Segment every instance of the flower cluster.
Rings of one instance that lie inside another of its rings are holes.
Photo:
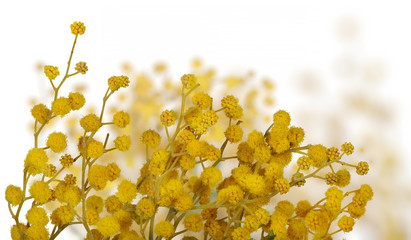
[[[248,131],[242,125],[246,114],[237,97],[228,94],[217,101],[200,88],[196,74],[186,74],[181,77],[181,102],[179,110],[164,110],[158,117],[158,121],[164,129],[164,133],[148,128],[140,136],[141,143],[145,146],[145,159],[139,173],[129,178],[122,174],[117,157],[102,161],[102,157],[116,150],[123,152],[128,151],[133,143],[130,135],[120,133],[112,142],[107,134],[105,139],[98,138],[108,124],[117,129],[125,129],[132,122],[131,117],[126,111],[116,109],[110,121],[104,121],[106,103],[114,93],[130,85],[129,78],[123,75],[109,77],[100,114],[88,113],[77,121],[83,132],[73,140],[78,149],[67,149],[68,144],[73,141],[64,132],[52,131],[41,147],[40,135],[47,127],[48,123],[57,116],[64,117],[72,111],[80,110],[85,104],[85,97],[80,92],[72,92],[66,97],[59,95],[59,91],[66,79],[79,73],[84,74],[89,70],[84,62],[78,62],[72,74],[67,73],[57,86],[54,81],[59,74],[58,67],[46,66],[44,71],[50,82],[55,94],[49,108],[43,103],[35,105],[31,111],[34,121],[34,147],[28,151],[24,166],[22,187],[9,184],[5,193],[11,215],[15,222],[11,229],[11,239],[55,239],[67,226],[81,224],[85,230],[85,239],[170,239],[185,235],[183,239],[196,239],[195,234],[200,233],[203,239],[223,239],[242,240],[258,235],[262,239],[330,239],[338,232],[350,232],[358,218],[364,215],[367,202],[374,196],[370,185],[364,184],[357,190],[342,191],[351,181],[350,167],[359,175],[367,175],[370,166],[364,160],[355,165],[342,159],[354,153],[354,147],[349,141],[338,147],[327,147],[321,144],[303,144],[305,135],[303,128],[291,125],[291,116],[286,110],[279,110],[274,113],[267,128]],[[329,186],[323,197],[313,204],[303,198],[294,203],[288,200],[279,201],[277,197],[302,188],[309,179],[318,179]],[[85,25],[76,21],[70,28],[76,39],[85,32]],[[220,143],[206,139],[211,131],[219,129],[224,139]],[[22,205],[32,200],[31,208],[26,213],[26,222],[20,218]],[[51,155],[59,155],[59,163],[52,162]],[[79,175],[72,171],[73,164],[80,168]],[[106,194],[110,186],[115,188],[115,194]],[[62,171],[69,171],[64,177]],[[166,140],[160,141],[165,134]]]

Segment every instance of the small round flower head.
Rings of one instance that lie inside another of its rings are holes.
[[[275,162],[270,162],[268,166],[265,169],[265,176],[269,178],[270,179],[275,180],[283,177],[284,169],[285,168],[281,165]]]
[[[327,150],[327,154],[328,158],[332,161],[338,160],[340,156],[340,153],[338,149],[334,147],[329,148]]]
[[[74,214],[75,214],[71,207],[67,205],[65,205],[58,208],[53,211],[50,217],[52,224],[59,225],[63,225],[69,223],[74,220]]]
[[[138,203],[136,207],[136,211],[135,212],[139,217],[143,219],[147,219],[151,217],[155,214],[155,205],[153,201],[148,198],[142,198]]]
[[[302,200],[297,203],[295,210],[296,216],[305,217],[308,212],[312,207],[312,205],[306,200]]]
[[[168,221],[162,221],[156,224],[154,231],[157,236],[166,238],[167,239],[173,236],[174,232],[174,227],[172,223]]]
[[[177,196],[173,203],[176,209],[181,212],[186,212],[193,208],[193,201],[190,195],[189,194],[184,192],[184,193],[181,194]]]
[[[215,161],[221,157],[221,153],[220,149],[210,144],[211,145],[207,145],[206,149],[203,156],[202,157],[211,161]]]
[[[68,185],[75,185],[77,180],[76,177],[72,174],[66,174],[66,176],[64,178],[64,182]]]
[[[254,157],[258,162],[265,163],[269,162],[271,157],[271,152],[269,148],[265,145],[261,145],[255,148]]]
[[[51,107],[52,112],[56,115],[58,115],[62,117],[69,113],[71,110],[71,102],[69,98],[64,97],[60,97],[53,101]]]
[[[290,142],[291,147],[295,147],[299,146],[299,145],[304,139],[305,134],[303,129],[299,127],[294,127],[294,126],[289,128],[288,135],[287,137],[289,142]]]
[[[49,65],[45,65],[44,68],[44,72],[47,77],[51,80],[53,80],[60,74],[58,68],[59,67]]]
[[[87,237],[83,240],[92,240],[90,239],[98,240],[102,240],[104,238],[102,234],[96,229],[91,229],[90,233],[87,233]]]
[[[325,177],[326,181],[326,184],[329,185],[336,185],[337,181],[338,181],[338,177],[336,173],[330,172],[328,173],[327,173]]]
[[[292,176],[292,181],[294,181],[300,178],[305,177],[303,176],[305,175],[300,172],[296,173]],[[299,180],[296,182],[296,186],[300,187],[304,185],[306,182],[306,181],[304,178],[303,180]]]
[[[250,237],[250,233],[247,229],[239,227],[237,227],[237,228],[233,230],[231,234],[232,240],[248,240]]]
[[[98,213],[93,209],[87,209],[85,213],[86,217],[86,220],[89,225],[93,225],[97,224],[98,220],[99,222],[100,216],[99,218],[99,213]]]
[[[108,174],[107,169],[104,165],[93,164],[89,171],[88,178],[91,186],[93,186],[96,190],[100,190],[104,188],[105,187],[108,180]]]
[[[362,184],[359,192],[364,199],[368,201],[372,199],[373,193],[372,188],[367,184]]]
[[[28,211],[26,215],[26,218],[31,225],[36,225],[36,224],[44,226],[49,222],[49,219],[46,212],[43,208],[34,206],[29,210]]]
[[[109,181],[113,181],[115,180],[120,176],[121,170],[116,163],[111,163],[107,165],[107,172]]]
[[[201,92],[194,94],[194,96],[192,97],[192,101],[194,105],[203,110],[207,109],[211,106],[212,100],[212,98],[207,94],[203,92]]]
[[[54,152],[59,153],[65,150],[67,146],[67,136],[64,134],[60,132],[54,132],[50,134],[49,134],[46,145]]]
[[[35,175],[42,173],[46,166],[48,159],[46,153],[43,149],[37,148],[32,148],[28,153],[25,160],[25,167],[27,167],[30,174]]]
[[[365,175],[367,174],[369,170],[369,166],[367,162],[363,161],[361,161],[361,163],[360,161],[356,167],[356,173],[359,175]]]
[[[52,192],[51,191],[47,183],[43,181],[35,181],[31,186],[29,190],[29,191],[31,195],[38,204],[43,204],[49,201]]]
[[[227,202],[232,204],[236,204],[243,199],[243,190],[237,185],[230,185],[225,188],[221,189],[218,193],[217,198],[217,202],[227,201]]]
[[[81,109],[84,105],[85,103],[85,99],[83,95],[81,93],[77,92],[70,92],[69,95],[70,105],[72,110],[77,110]]]
[[[123,111],[119,111],[113,115],[113,121],[115,125],[121,128],[125,128],[130,122],[130,118],[129,114]]]
[[[100,157],[104,152],[105,150],[102,142],[92,139],[88,145],[87,148],[87,155],[90,157],[95,159]]]
[[[31,113],[34,118],[41,124],[44,124],[46,121],[50,113],[50,110],[43,104],[37,104],[31,109]]]
[[[128,87],[130,82],[128,77],[126,76],[120,75],[122,76],[113,76],[108,79],[108,85],[111,91],[117,91],[120,87],[124,88]]]
[[[49,239],[49,233],[45,226],[39,225],[31,225],[27,230],[25,233],[25,239],[47,240]]]
[[[205,168],[203,172],[201,174],[200,178],[203,184],[208,186],[213,187],[222,179],[222,175],[221,171],[217,168],[213,167],[207,167],[209,168]]]
[[[149,172],[154,175],[159,175],[164,172],[166,165],[167,162],[171,154],[163,149],[161,149],[153,153],[152,158],[148,167]]]
[[[57,199],[61,202],[65,202],[69,204],[74,207],[78,205],[81,200],[81,196],[82,194],[80,188],[74,185],[70,185],[65,182],[61,182],[56,186],[55,191],[55,195]],[[74,179],[70,179],[71,181]]]
[[[240,141],[241,141],[243,134],[243,130],[237,125],[233,125],[229,127],[228,127],[226,131],[225,132],[225,137],[232,143],[236,143]]]
[[[260,224],[264,225],[268,224],[268,223],[270,219],[270,214],[267,210],[263,208],[259,208],[259,209],[254,212],[256,213],[254,213],[256,217]]]
[[[232,95],[226,95],[221,101],[221,105],[224,109],[226,116],[235,120],[241,118],[243,114],[243,110],[241,106],[238,103],[238,99]]]
[[[305,217],[305,223],[307,227],[313,231],[318,233],[322,233],[327,229],[329,222],[329,217],[326,212],[317,210],[311,210]]]
[[[101,213],[103,209],[103,199],[101,197],[94,195],[90,196],[89,196],[86,201],[86,207],[87,209],[91,209],[97,212],[97,213]]]
[[[75,70],[80,73],[83,74],[85,74],[88,70],[88,68],[85,62],[78,62],[75,67]]]
[[[194,139],[188,143],[186,148],[188,153],[192,156],[194,157],[198,157],[202,155],[203,154],[203,150],[204,144],[202,144],[202,142],[196,139]]]
[[[71,156],[70,154],[66,154],[62,156],[61,155],[60,161],[61,165],[66,168],[70,167],[73,164],[74,160]]]
[[[131,139],[130,136],[126,135],[122,135],[124,136],[118,136],[114,141],[115,146],[118,150],[123,151],[128,151],[130,147],[131,143]]]
[[[288,127],[291,121],[291,118],[289,113],[283,110],[279,110],[273,115],[274,125],[280,127]]]
[[[112,236],[120,231],[120,225],[116,218],[112,216],[107,216],[100,219],[97,224],[97,228],[101,234],[105,237],[109,237]]]
[[[243,142],[238,145],[237,153],[238,159],[240,162],[249,163],[253,162],[254,158],[254,151],[249,145],[247,142]]]
[[[352,154],[354,150],[354,146],[350,143],[352,142],[344,142],[346,143],[342,144],[341,149],[341,151],[347,155],[351,155]]]
[[[77,35],[77,34],[81,35],[84,34],[86,26],[85,28],[84,23],[80,22],[76,22],[78,21],[74,22],[73,22],[70,26],[72,34]]]
[[[120,201],[117,196],[113,195],[111,196],[109,196],[105,201],[105,207],[107,211],[108,212],[113,214],[117,211],[123,207],[123,205]]]
[[[88,114],[81,119],[80,122],[81,127],[87,132],[95,132],[101,127],[101,123],[100,119],[97,115],[93,114]]]
[[[350,182],[350,180],[351,176],[349,171],[345,169],[341,169],[341,170],[336,171],[337,179],[336,185],[339,187],[343,187],[347,186]]]
[[[202,230],[203,226],[203,220],[199,214],[194,212],[187,215],[184,220],[184,227],[190,231],[196,232],[200,232]]]
[[[21,237],[19,231],[19,227],[18,229],[17,225],[13,225],[10,231],[11,233],[11,239],[14,240],[21,240]],[[25,225],[20,223],[19,225],[22,233],[24,234],[26,231],[28,227]]]
[[[197,81],[197,79],[194,74],[185,74],[181,77],[181,81],[183,85],[186,89],[190,89],[195,86],[195,85]]]
[[[183,129],[185,130],[180,131],[179,136],[178,134],[177,139],[180,143],[185,144],[189,143],[191,141],[195,138],[195,136],[193,132],[187,129]]]
[[[288,180],[284,178],[280,178],[275,181],[274,186],[275,190],[279,191],[281,193],[279,194],[284,194],[288,192],[290,188],[290,186]]]
[[[167,127],[171,126],[175,124],[175,119],[176,121],[177,117],[176,113],[172,110],[164,110],[160,116],[160,119],[162,124]]]
[[[143,143],[144,144],[152,148],[154,148],[158,146],[160,142],[161,138],[159,134],[155,131],[150,129],[151,130],[146,130],[142,135],[142,139],[141,139]]]
[[[250,193],[258,195],[262,194],[264,192],[265,188],[266,185],[263,177],[257,174],[246,174],[245,177],[245,186],[247,190],[249,190]]]
[[[136,196],[137,194],[137,190],[136,185],[131,182],[127,180],[123,180],[118,186],[116,195],[120,201],[124,203],[128,203],[132,201]]]
[[[314,145],[309,148],[307,153],[310,158],[311,160],[312,158],[312,165],[315,167],[319,167],[324,163],[326,162],[328,158],[327,153],[327,148],[320,144],[316,144],[318,145]]]
[[[179,160],[179,163],[182,168],[182,169],[186,170],[190,170],[194,168],[196,164],[195,157],[192,156],[188,154],[184,154],[186,155],[181,156]]]
[[[342,231],[347,232],[349,232],[353,230],[353,227],[355,223],[353,218],[344,215],[344,216],[341,217],[338,222],[338,225]]]
[[[218,117],[217,113],[213,110],[208,110],[202,114],[202,120],[201,118],[202,123],[209,127],[214,126],[217,122],[219,117]]]
[[[19,204],[21,202],[23,194],[22,190],[20,187],[12,185],[10,185],[6,188],[5,195],[6,199],[8,203],[9,203],[13,206],[15,206]]]

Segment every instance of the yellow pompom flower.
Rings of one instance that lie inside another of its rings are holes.
[[[62,117],[69,113],[72,109],[71,108],[71,102],[69,98],[64,97],[60,97],[58,98],[52,102],[51,109],[54,114]]]
[[[324,233],[327,229],[330,220],[329,217],[325,211],[317,210],[310,210],[305,217],[305,222],[306,226],[314,232],[319,233]]]
[[[175,124],[175,119],[176,121],[177,117],[176,113],[172,110],[166,110],[162,112],[160,116],[160,120],[163,125],[167,127],[171,126]]]
[[[197,81],[197,79],[194,74],[185,74],[181,77],[181,81],[183,85],[186,89],[190,89],[195,86],[195,85]]]
[[[83,74],[85,74],[88,70],[88,68],[85,62],[81,62],[81,61],[77,63],[75,67],[75,70],[80,73]]]
[[[181,131],[180,132],[177,137],[177,141],[183,144],[186,144],[193,140],[195,137],[194,133],[187,129],[185,129]]]
[[[227,201],[227,202],[232,204],[236,204],[243,199],[243,195],[244,193],[242,189],[237,185],[230,185],[225,188],[224,188],[219,191],[218,192],[217,198],[217,202]]]
[[[52,164],[47,164],[44,170],[43,171],[44,176],[51,178],[52,177],[57,173],[56,166],[55,166]]]
[[[248,137],[247,142],[249,146],[253,149],[261,145],[265,145],[265,142],[264,137],[262,133],[255,130],[252,131],[252,132],[248,134]]]
[[[124,136],[118,136],[114,141],[115,146],[118,150],[123,151],[128,151],[130,147],[131,143],[131,139],[130,136],[126,135],[122,135]]]
[[[153,201],[148,198],[142,198],[138,203],[136,207],[136,211],[135,212],[139,217],[143,219],[147,219],[151,217],[155,214],[155,205]]]
[[[231,143],[235,143],[241,141],[243,134],[243,130],[237,125],[233,125],[229,127],[228,127],[226,131],[225,132],[225,136]]]
[[[290,186],[288,180],[284,178],[280,178],[275,181],[274,186],[275,190],[279,191],[281,193],[279,194],[284,194],[288,192],[290,188]]]
[[[295,211],[296,216],[303,217],[305,217],[308,212],[312,207],[310,203],[306,200],[301,200],[303,201],[299,201],[296,206]]]
[[[297,163],[298,167],[302,170],[309,170],[310,167],[312,163],[312,159],[307,156],[302,156],[298,158]]]
[[[105,151],[104,147],[102,142],[92,139],[88,145],[87,148],[87,155],[90,157],[95,159],[100,157]]]
[[[287,231],[288,236],[292,239],[304,239],[307,233],[307,228],[305,224],[303,219],[291,219],[288,226]]]
[[[254,151],[249,145],[247,142],[243,142],[239,144],[237,148],[237,152],[238,160],[241,162],[248,163],[252,163],[254,159]]]
[[[200,178],[203,184],[208,186],[213,187],[222,179],[222,175],[221,171],[217,168],[213,167],[207,167],[209,168],[205,168],[203,172],[201,174]]]
[[[89,209],[95,210],[97,213],[101,213],[103,209],[103,199],[101,197],[94,195],[90,196],[89,196],[86,201],[86,208]]]
[[[85,99],[85,98],[81,93],[77,92],[70,92],[68,97],[69,97],[71,109],[73,110],[77,110],[81,109],[84,105],[86,100]]]
[[[13,225],[10,231],[12,240],[21,240],[21,238],[18,227],[16,226],[18,225]],[[22,233],[25,234],[26,231],[28,227],[25,225],[20,223],[19,225]]]
[[[31,186],[29,190],[29,191],[31,195],[38,204],[43,204],[49,201],[49,200],[51,196],[51,191],[47,183],[43,181],[35,181]]]
[[[52,224],[59,225],[64,225],[69,223],[73,221],[75,213],[74,212],[70,206],[65,205],[55,209],[52,213],[50,217]]]
[[[263,208],[259,208],[259,209],[254,212],[256,213],[254,213],[256,217],[260,224],[267,225],[270,220],[270,214],[267,210]]]
[[[353,153],[354,149],[354,147],[351,142],[344,142],[346,143],[342,144],[341,149],[341,151],[347,155],[351,155]]]
[[[163,149],[161,149],[153,153],[152,158],[150,162],[148,167],[148,171],[152,174],[156,176],[159,175],[164,172],[166,165],[167,162],[171,154]]]
[[[312,165],[315,167],[319,167],[324,163],[326,162],[328,158],[327,153],[327,148],[320,144],[319,144],[311,146],[308,150],[307,153],[310,159],[312,159]]]
[[[283,110],[278,110],[273,116],[274,125],[280,127],[288,127],[291,121],[291,118],[289,113]]]
[[[46,226],[49,221],[49,219],[45,210],[44,209],[44,208],[34,206],[29,210],[27,211],[26,218],[28,222],[32,225],[37,225]]]
[[[66,182],[60,182],[56,187],[54,193],[55,197],[61,202],[65,202],[70,204],[70,205],[74,207],[75,206],[81,201],[81,190],[76,186],[67,184]]]
[[[100,219],[97,224],[97,228],[100,233],[105,237],[109,237],[112,236],[120,231],[120,225],[116,218],[112,216],[107,216]]]
[[[232,233],[231,234],[232,240],[249,240],[250,236],[250,232],[247,229],[239,227],[235,229],[234,229]]]
[[[185,154],[179,158],[179,163],[182,168],[182,169],[186,170],[190,170],[194,168],[196,164],[196,162],[195,157],[192,156],[188,154]]]
[[[173,236],[175,229],[174,231],[174,227],[172,223],[168,221],[162,221],[156,224],[154,231],[157,236],[166,238],[167,239]]]
[[[120,112],[116,112],[113,116],[113,121],[115,125],[121,128],[125,128],[130,122],[130,118],[129,114],[123,111],[118,111]]]
[[[99,213],[98,213],[93,209],[87,209],[85,213],[86,215],[86,220],[89,225],[93,225],[97,224],[98,220],[99,222],[100,216],[99,218]]]
[[[54,132],[50,134],[49,134],[46,145],[54,152],[59,153],[65,150],[67,146],[67,136],[64,134],[60,132]]]
[[[202,124],[208,127],[214,126],[217,122],[219,118],[217,114],[214,110],[208,110],[202,114],[201,121]]]
[[[204,144],[198,140],[196,138],[188,143],[186,147],[187,151],[190,155],[194,157],[198,157],[202,155],[203,154],[203,150]]]
[[[118,186],[116,195],[120,201],[124,203],[128,203],[130,202],[136,197],[137,193],[137,189],[135,184],[128,180],[123,180]]]
[[[288,135],[287,137],[291,147],[298,147],[299,145],[304,139],[305,134],[303,129],[299,127],[293,127],[295,126],[291,127],[290,127],[288,131]]]
[[[118,166],[117,164],[113,163],[109,164],[108,163],[107,168],[108,179],[109,181],[113,181],[115,180],[119,177],[120,177],[121,170]]]
[[[34,118],[41,124],[44,124],[48,118],[49,115],[51,111],[43,104],[37,104],[31,109],[31,113]]]
[[[250,232],[254,232],[255,231],[259,228],[260,224],[256,217],[252,215],[248,215],[246,216],[245,216],[243,228],[244,228]]]
[[[347,186],[350,182],[351,176],[349,171],[345,169],[341,169],[336,172],[337,178],[336,186],[337,185],[339,187],[343,187]]]
[[[99,118],[99,117],[94,114],[88,114],[81,119],[80,122],[81,127],[87,132],[96,132],[101,126],[101,122]]]
[[[327,154],[328,158],[332,161],[338,160],[340,156],[340,153],[338,149],[334,147],[329,148],[327,150]]]
[[[355,223],[353,218],[344,215],[344,216],[341,217],[338,222],[338,226],[345,232],[349,232],[353,230],[353,227]]]
[[[276,213],[279,214],[280,214],[288,218],[290,218],[294,212],[294,205],[290,202],[286,200],[285,200],[278,202],[275,208]]]
[[[263,163],[268,163],[266,162],[270,161],[271,156],[271,152],[269,148],[265,145],[261,145],[255,148],[254,157],[257,161]]]
[[[231,118],[234,120],[241,118],[243,114],[243,110],[241,106],[238,103],[238,99],[235,97],[231,95],[226,95],[221,101],[221,105],[224,109],[224,111],[227,117]]]
[[[212,100],[212,98],[207,94],[203,92],[199,92],[199,93],[194,94],[192,98],[192,101],[194,105],[203,110],[207,109],[211,106]]]
[[[184,192],[184,193],[181,194],[177,196],[173,203],[177,210],[181,212],[186,212],[191,209],[193,208],[193,201],[192,197],[188,194]]]
[[[105,187],[108,180],[108,174],[107,169],[106,167],[102,165],[94,164],[90,169],[88,174],[88,178],[91,186],[93,186],[96,190],[100,190],[104,188]]]
[[[141,139],[143,143],[144,144],[152,148],[154,148],[158,146],[160,142],[161,138],[159,134],[155,131],[150,129],[151,130],[146,130],[142,135],[142,139]]]
[[[37,148],[32,148],[28,153],[25,160],[25,165],[28,169],[28,173],[32,175],[36,175],[40,173],[42,173],[46,166],[48,159],[46,153],[43,149]]]
[[[361,163],[360,161],[356,167],[356,173],[359,175],[365,175],[367,174],[369,170],[369,166],[367,162],[363,161],[361,161]]]
[[[246,174],[245,177],[245,186],[249,191],[250,193],[258,195],[264,193],[266,185],[263,177],[257,174]]]
[[[78,21],[74,22],[73,22],[70,26],[72,34],[77,35],[77,34],[81,35],[84,34],[86,26],[85,28],[84,23],[80,22],[76,22]]]
[[[48,79],[49,78],[50,80],[54,80],[60,73],[58,69],[58,67],[49,65],[45,65],[44,68],[44,72]]]
[[[60,162],[62,166],[67,168],[71,166],[73,164],[74,160],[71,156],[72,155],[66,154],[62,156],[61,155]]]
[[[109,89],[113,91],[113,92],[118,90],[120,87],[124,88],[128,87],[130,82],[128,77],[123,75],[121,76],[113,76],[108,79],[108,83]]]
[[[185,217],[183,224],[184,223],[185,228],[190,231],[196,232],[200,232],[202,230],[203,226],[203,220],[199,214],[194,212],[189,214]]]
[[[109,196],[105,201],[105,207],[107,211],[108,212],[113,214],[117,211],[123,207],[123,205],[120,201],[117,196],[113,195],[111,196]]]
[[[49,238],[49,233],[45,226],[39,225],[31,225],[27,230],[25,233],[25,239],[32,240],[48,240]]]
[[[9,203],[13,206],[15,206],[19,204],[21,202],[23,195],[22,189],[20,187],[12,185],[9,185],[6,189],[5,193],[5,197],[8,203]]]

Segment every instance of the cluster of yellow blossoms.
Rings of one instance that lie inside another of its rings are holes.
[[[130,115],[123,111],[116,111],[109,122],[103,122],[105,106],[109,97],[121,88],[129,87],[130,82],[127,76],[114,76],[109,78],[100,114],[87,114],[80,119],[79,124],[84,131],[76,141],[76,153],[67,154],[68,136],[62,132],[53,131],[49,134],[44,146],[39,146],[39,135],[51,120],[58,116],[63,117],[73,111],[81,109],[85,103],[85,97],[79,92],[70,92],[67,97],[59,96],[59,90],[66,79],[79,73],[84,74],[89,70],[84,62],[77,63],[74,73],[69,74],[72,51],[66,72],[58,86],[53,82],[60,73],[56,66],[44,66],[44,72],[50,82],[55,94],[50,109],[44,104],[36,104],[31,111],[35,121],[34,130],[34,147],[28,151],[25,161],[22,188],[10,184],[5,191],[11,215],[15,222],[11,229],[11,239],[54,239],[69,225],[82,224],[86,232],[85,239],[99,240],[104,239],[170,239],[175,238],[198,239],[198,233],[205,239],[247,240],[253,237],[261,239],[330,239],[338,232],[350,232],[358,218],[364,215],[366,205],[373,195],[372,189],[366,183],[356,190],[343,192],[342,188],[350,184],[351,174],[345,167],[353,167],[358,175],[366,175],[370,167],[364,161],[355,165],[345,162],[341,157],[353,154],[354,148],[348,141],[339,148],[333,147],[328,148],[320,144],[301,146],[305,135],[303,128],[291,126],[291,118],[288,112],[281,110],[274,113],[272,123],[265,131],[253,130],[246,135],[241,125],[244,112],[236,96],[226,95],[218,104],[205,92],[195,91],[200,87],[194,74],[186,74],[181,77],[181,105],[179,110],[164,110],[159,117],[166,136],[166,144],[162,145],[160,132],[150,129],[145,131],[140,138],[146,149],[146,161],[134,180],[123,178],[116,159],[105,165],[99,161],[104,154],[114,150],[126,151],[130,149],[131,139],[129,135],[120,135],[110,143],[108,133],[104,141],[100,141],[96,135],[106,124],[124,128],[130,123]],[[276,200],[276,196],[285,194],[304,185],[309,178],[317,178],[330,186],[322,199],[312,205],[307,199],[295,203],[285,200]],[[217,124],[224,126],[225,139],[220,145],[205,141],[203,137]],[[75,37],[73,51],[78,36],[85,33],[84,23],[74,22],[70,28]],[[63,177],[59,174],[77,163],[82,171],[78,177],[70,173]],[[107,186],[112,181],[117,188],[114,195],[100,194]],[[26,213],[26,223],[20,216],[23,204],[32,200],[31,208]],[[59,164],[51,164],[49,158],[50,153],[59,155]],[[222,171],[218,166],[235,161],[235,167]],[[235,156],[227,156],[226,149],[229,145],[237,150]]]

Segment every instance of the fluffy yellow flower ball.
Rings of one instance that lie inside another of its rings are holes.
[[[58,132],[54,132],[50,134],[49,134],[46,145],[54,152],[59,153],[65,150],[67,146],[67,137],[64,133]]]
[[[80,122],[81,127],[87,132],[96,132],[101,126],[101,122],[99,118],[99,117],[94,114],[88,114],[81,119]]]
[[[72,92],[68,94],[70,95],[69,96],[70,104],[72,110],[77,110],[81,109],[84,105],[85,104],[85,100],[84,96],[80,93],[76,92]]]
[[[137,194],[137,188],[135,184],[128,180],[123,180],[118,186],[117,190],[118,190],[116,194],[119,200],[124,203],[128,203],[132,201],[136,196]]]
[[[157,236],[166,238],[167,239],[173,236],[174,232],[174,227],[172,223],[168,221],[162,221],[156,224],[154,231]]]
[[[120,231],[120,225],[116,218],[112,216],[107,216],[100,219],[97,224],[97,228],[104,237],[108,237],[112,236]]]
[[[31,113],[34,118],[41,124],[44,124],[46,121],[51,111],[43,104],[37,104],[31,109]]]
[[[53,101],[51,107],[52,112],[56,115],[60,115],[62,117],[69,113],[72,109],[71,108],[71,102],[69,98],[64,97],[60,97]]]
[[[153,201],[148,198],[142,198],[138,203],[136,207],[136,214],[143,219],[145,219],[149,218],[153,216],[155,212],[155,205]]]
[[[32,225],[39,225],[46,226],[49,221],[49,219],[45,210],[44,209],[44,208],[34,206],[27,212],[26,217],[28,222]]]
[[[113,121],[115,125],[121,128],[125,128],[130,122],[130,118],[129,114],[123,111],[119,111],[113,115]]]
[[[48,159],[46,153],[43,149],[37,148],[32,148],[28,153],[25,160],[25,165],[28,169],[28,173],[32,175],[36,175],[43,172],[43,171],[46,166]]]
[[[114,142],[116,148],[121,151],[128,151],[130,147],[131,143],[131,139],[130,136],[126,135],[122,135],[124,136],[120,136],[115,139]]]
[[[10,185],[6,188],[5,195],[6,199],[12,206],[16,206],[17,205],[21,202],[23,194],[22,190],[20,187],[12,185]]]
[[[222,179],[222,175],[221,171],[217,168],[213,167],[207,167],[209,168],[205,168],[203,172],[201,173],[200,178],[203,184],[207,186],[213,187]]]
[[[51,191],[47,183],[43,181],[35,181],[31,186],[29,190],[29,191],[31,195],[38,204],[43,204],[49,201],[49,200],[51,196]]]

